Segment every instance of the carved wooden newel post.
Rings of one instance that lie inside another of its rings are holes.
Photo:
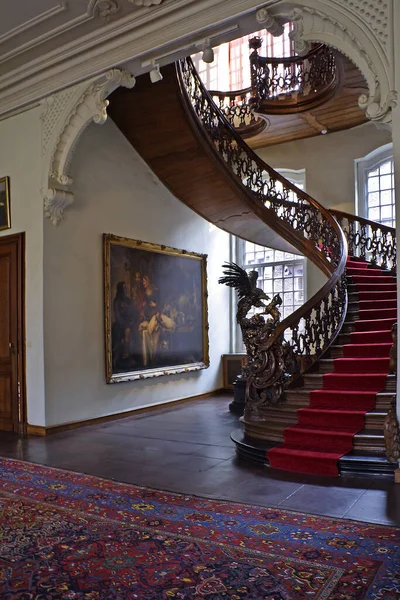
[[[243,339],[247,354],[245,403],[244,418],[245,422],[255,422],[265,421],[267,417],[265,412],[268,407],[284,403],[283,386],[297,368],[290,344],[284,340],[283,334],[276,336],[276,327],[280,320],[280,312],[278,308],[282,303],[282,299],[277,293],[269,303],[270,298],[265,292],[256,286],[258,275],[257,271],[247,272],[234,263],[225,264],[224,277],[219,278],[219,283],[225,284],[236,289],[238,294],[237,321],[241,328]],[[253,308],[262,310],[247,317],[248,313]],[[271,317],[266,319],[266,314]]]

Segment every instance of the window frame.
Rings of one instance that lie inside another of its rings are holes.
[[[355,211],[357,215],[364,218],[368,218],[368,174],[370,171],[378,169],[381,165],[390,160],[394,162],[393,149],[393,143],[388,143],[374,150],[362,158],[355,160]],[[395,181],[392,189],[395,195]],[[396,220],[396,214],[394,211],[394,216]],[[394,200],[393,205],[396,208]]]

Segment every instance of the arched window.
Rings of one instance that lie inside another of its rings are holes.
[[[388,144],[372,152],[365,157],[357,161],[357,209],[359,215],[395,228],[395,200],[394,177],[394,166],[392,144]]]

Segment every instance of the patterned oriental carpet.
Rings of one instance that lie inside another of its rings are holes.
[[[147,489],[9,459],[0,459],[0,599],[32,600],[66,599],[115,600],[292,600],[315,599],[344,600],[373,599],[398,600],[400,596],[400,529],[394,528],[206,499]]]

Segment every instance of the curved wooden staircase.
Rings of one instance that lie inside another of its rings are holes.
[[[351,301],[347,312],[347,286],[345,272],[347,256],[347,245],[343,230],[330,212],[267,165],[251,150],[224,117],[204,88],[190,60],[186,59],[176,66],[170,65],[162,69],[163,80],[155,86],[146,75],[139,77],[133,90],[120,88],[111,95],[109,113],[118,127],[155,173],[174,195],[203,217],[228,232],[258,244],[304,254],[328,276],[328,282],[303,306],[278,324],[272,337],[277,341],[289,335],[298,366],[297,382],[302,388],[287,390],[287,403],[279,407],[263,406],[257,419],[245,421],[245,435],[234,436],[239,454],[266,462],[266,449],[283,441],[283,428],[295,422],[297,409],[308,404],[310,390],[319,387],[318,380],[331,366],[332,357],[340,355],[343,341],[350,331],[357,312],[357,292],[349,288]],[[367,417],[366,423],[372,433],[357,434],[355,450],[380,452],[371,429],[380,426],[393,384],[388,380],[388,390],[381,395],[375,413]],[[341,470],[361,470],[356,459],[345,464],[341,458]],[[371,471],[390,472],[387,462],[381,457],[385,465]]]

